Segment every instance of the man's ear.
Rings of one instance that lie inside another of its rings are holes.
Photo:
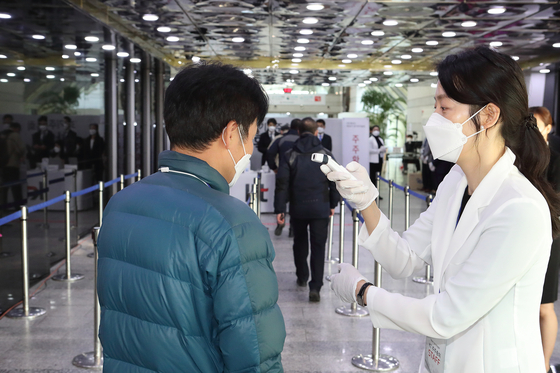
[[[238,130],[238,124],[234,121],[230,121],[226,126],[223,131],[222,134],[222,138],[224,145],[226,149],[230,149],[233,146],[235,139],[239,137]]]
[[[483,125],[485,129],[492,127],[497,124],[500,117],[500,112],[501,112],[499,107],[492,103],[489,103],[483,112],[486,115],[481,124]]]

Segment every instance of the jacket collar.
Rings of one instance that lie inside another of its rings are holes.
[[[158,168],[167,167],[171,170],[193,174],[205,182],[213,189],[229,194],[229,187],[227,182],[221,174],[201,159],[173,151],[167,150],[169,151],[164,151],[159,154]],[[185,177],[189,177],[186,174]]]
[[[310,133],[305,132],[298,138],[294,144],[293,148],[302,153],[307,152],[311,152],[315,150],[321,150],[322,148],[321,141],[317,137]]]

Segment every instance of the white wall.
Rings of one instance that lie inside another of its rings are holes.
[[[428,120],[429,116],[433,113],[435,89],[430,86],[408,86],[407,105],[407,134],[412,134],[413,132],[417,132],[418,136],[417,140],[422,140],[425,136],[422,128]]]
[[[524,73],[528,94],[529,103],[529,107],[536,106],[543,106],[544,100],[545,84],[546,78],[546,74],[543,74],[529,70]]]

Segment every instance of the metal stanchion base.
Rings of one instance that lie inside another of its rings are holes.
[[[357,367],[366,370],[381,372],[389,371],[397,369],[399,367],[399,363],[397,359],[391,356],[385,355],[380,355],[378,359],[377,364],[373,361],[372,355],[357,355],[352,358],[352,364]]]
[[[66,275],[66,273],[62,274],[58,274],[53,276],[52,279],[55,281],[72,282],[84,279],[84,275],[80,274],[71,274],[70,278],[69,279]]]
[[[1,252],[0,254],[0,258],[6,257],[10,257],[14,255],[13,254],[9,252]]]
[[[334,258],[331,260],[325,260],[325,263],[335,264],[339,263],[339,258]]]
[[[94,252],[87,254],[87,257],[92,258],[96,255],[95,254]]]
[[[425,277],[414,277],[412,280],[417,283],[428,285],[433,285],[433,277],[428,280],[427,281]]]
[[[28,311],[28,315],[25,315],[24,309],[22,308],[18,308],[14,309],[6,314],[7,317],[12,318],[22,318],[31,319],[45,314],[46,310],[43,308],[33,307],[29,307]]]
[[[331,280],[331,276],[333,275],[327,275],[326,277],[325,275],[325,280],[330,282]]]
[[[335,312],[338,314],[346,316],[355,317],[361,317],[368,316],[369,314],[368,310],[365,308],[360,306],[356,306],[356,310],[354,312],[351,307],[352,306],[342,306],[337,308],[336,308]]]
[[[81,368],[92,369],[103,369],[103,356],[96,362],[95,355],[94,357],[94,352],[87,352],[74,357],[72,364],[76,366]]]

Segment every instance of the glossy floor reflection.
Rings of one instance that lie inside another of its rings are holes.
[[[56,373],[74,373],[86,370],[72,366],[72,359],[79,354],[93,350],[93,259],[85,256],[93,250],[91,240],[81,240],[81,246],[73,253],[72,271],[86,275],[84,280],[70,284],[48,280],[46,288],[37,293],[29,305],[48,309],[46,315],[33,320],[10,319],[4,318],[0,320],[0,373],[8,372],[35,373],[43,372]],[[371,353],[372,343],[372,325],[368,317],[354,318],[335,314],[335,308],[343,304],[334,296],[326,281],[321,293],[321,302],[312,304],[308,300],[308,289],[297,286],[294,267],[291,242],[286,228],[280,237],[274,236],[275,216],[268,214],[262,216],[262,221],[268,228],[276,250],[274,265],[278,277],[280,293],[279,302],[286,322],[287,336],[282,359],[286,373],[337,372],[365,372],[351,365],[351,359],[354,355]],[[399,360],[401,366],[395,371],[402,373],[415,373],[423,352],[424,339],[420,336],[405,332],[381,330],[381,353],[393,356]],[[419,298],[431,293],[431,287],[415,283],[411,279],[395,280],[384,274],[383,287],[392,291]],[[401,192],[395,192],[394,228],[400,231],[404,230],[404,199]],[[368,279],[373,279],[373,260],[369,252],[359,248],[359,268]],[[344,258],[348,263],[351,259],[352,226],[350,216],[348,212],[344,223],[345,233]],[[425,201],[412,198],[411,203],[411,222],[425,209]],[[337,215],[333,246],[333,256],[338,257],[338,241],[339,223]],[[381,193],[384,198],[380,207],[386,212],[388,199],[386,186],[382,186]],[[558,341],[552,360],[554,364],[560,364],[560,341]],[[336,272],[336,265],[325,264],[325,274]],[[62,273],[66,267],[62,266],[58,271]]]

